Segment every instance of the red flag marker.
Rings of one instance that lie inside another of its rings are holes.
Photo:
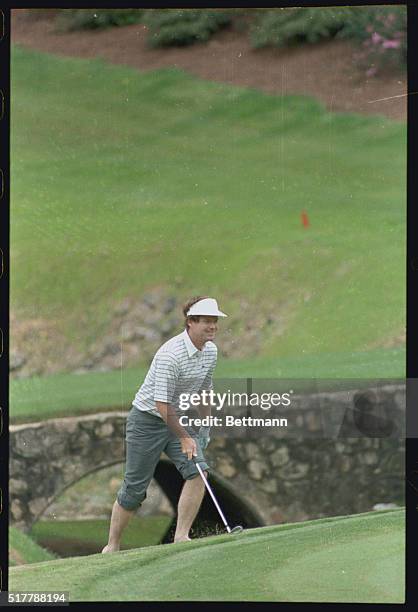
[[[303,210],[301,213],[301,222],[304,227],[309,227],[310,223],[309,222],[309,218],[307,212]]]

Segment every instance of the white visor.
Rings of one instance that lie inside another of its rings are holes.
[[[218,305],[216,300],[212,298],[205,298],[195,303],[188,311],[186,316],[209,316],[226,317],[229,316],[222,312],[218,309]]]

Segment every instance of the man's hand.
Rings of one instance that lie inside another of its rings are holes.
[[[204,450],[206,449],[210,441],[209,432],[210,434],[210,427],[207,427],[201,426],[199,430],[198,437],[198,439],[201,449]]]
[[[189,460],[191,460],[193,456],[197,456],[197,448],[196,443],[193,438],[189,437],[183,437],[182,439],[181,437],[181,442],[182,452],[186,454],[187,454],[188,461]]]

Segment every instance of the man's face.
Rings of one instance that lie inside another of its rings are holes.
[[[218,327],[217,323],[219,318],[215,316],[200,316],[199,320],[198,322],[194,321],[189,321],[189,331],[197,340],[198,338],[201,343],[214,340]]]

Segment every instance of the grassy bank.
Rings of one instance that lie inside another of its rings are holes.
[[[17,565],[35,563],[51,560],[56,558],[56,555],[51,550],[47,550],[36,542],[28,535],[14,527],[9,527],[9,566],[13,566]]]
[[[10,391],[10,422],[19,423],[72,415],[92,413],[102,410],[127,410],[146,374],[146,366],[137,368],[126,368],[120,371],[86,373],[81,375],[65,374],[11,380]],[[244,379],[248,377],[262,379],[318,379],[318,384],[333,389],[345,384],[352,388],[358,388],[362,381],[393,377],[403,378],[405,369],[405,349],[383,349],[364,353],[310,355],[299,359],[289,359],[265,358],[250,360],[220,360],[216,371],[218,382],[216,386],[228,388],[228,380]],[[299,385],[303,386],[304,381],[300,380]],[[344,380],[337,380],[339,375]]]

